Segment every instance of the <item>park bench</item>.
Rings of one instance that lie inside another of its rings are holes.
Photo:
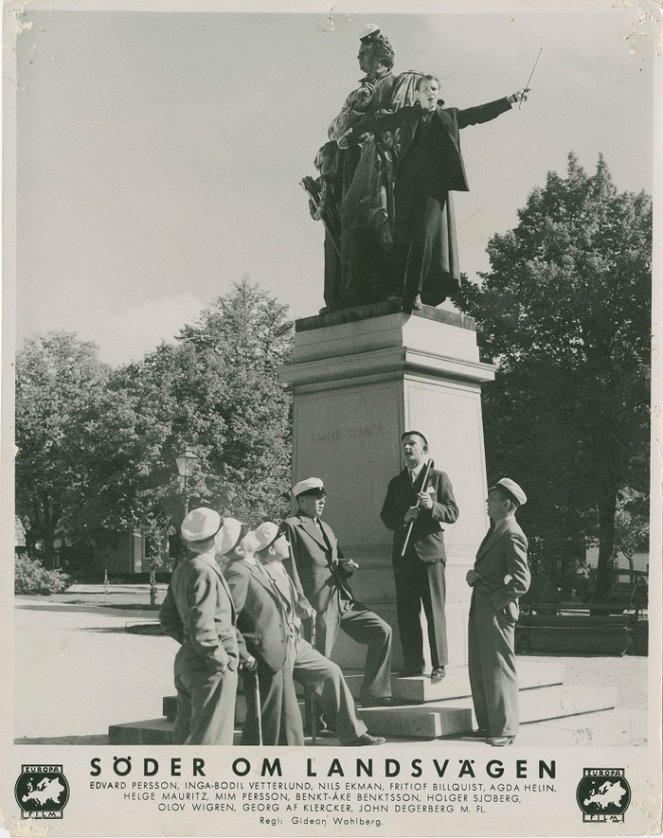
[[[605,602],[572,600],[562,601],[534,601],[523,607],[516,635],[516,650],[522,654],[551,654],[606,655],[647,654],[647,573],[632,571],[619,571],[612,586],[609,600]]]

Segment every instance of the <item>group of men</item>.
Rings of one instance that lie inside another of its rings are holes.
[[[405,311],[420,309],[422,304],[437,305],[460,289],[460,272],[452,191],[469,191],[460,142],[461,129],[491,120],[527,99],[528,88],[488,103],[465,109],[444,107],[438,77],[411,70],[397,75],[393,73],[394,49],[376,24],[367,24],[360,33],[359,67],[364,74],[328,127],[328,141],[319,150],[314,163],[320,176],[302,181],[310,196],[311,215],[325,224],[325,311],[399,298]]]
[[[362,708],[391,705],[391,626],[355,597],[348,581],[359,565],[343,555],[333,530],[322,518],[326,500],[324,481],[313,476],[292,487],[298,511],[279,525],[266,521],[253,530],[204,506],[186,515],[181,532],[193,555],[176,568],[159,615],[163,631],[181,643],[174,666],[178,708],[174,732],[175,744],[232,744],[238,673],[241,668],[259,689],[245,689],[247,712],[241,744],[304,745],[303,722],[295,686],[296,681],[314,695],[319,705],[321,732],[332,731],[342,745],[378,745],[386,740],[367,731],[340,669],[330,658],[339,630],[368,648],[359,698]],[[390,481],[380,518],[393,533],[393,566],[404,677],[424,676],[424,653],[420,609],[425,614],[434,683],[444,680],[448,658],[445,616],[445,562],[444,526],[456,522],[459,513],[449,476],[433,467],[426,438],[420,431],[406,431],[401,437],[405,469]],[[518,730],[518,688],[515,664],[514,631],[518,616],[518,598],[528,590],[527,540],[514,517],[527,498],[516,482],[504,477],[489,490],[487,506],[492,526],[479,547],[474,567],[465,578],[472,591],[469,625],[469,675],[479,735],[495,746],[510,745]],[[317,626],[314,645],[303,637],[303,620]]]
[[[282,563],[291,554],[285,526],[266,522],[251,530],[235,519],[221,516],[213,510],[202,506],[187,514],[180,530],[193,555],[175,568],[160,614],[162,630],[180,643],[174,667],[178,709],[172,738],[175,744],[212,744],[229,745],[233,743],[237,682],[240,669],[257,680],[258,691],[245,689],[247,715],[241,744],[304,745],[303,723],[295,687],[295,680],[313,692],[341,745],[380,745],[385,739],[370,735],[356,711],[355,702],[339,667],[302,637],[302,619],[313,619],[316,613],[298,583],[285,570]]]

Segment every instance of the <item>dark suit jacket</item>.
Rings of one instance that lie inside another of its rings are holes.
[[[416,556],[425,563],[446,562],[446,555],[442,524],[456,522],[459,513],[450,480],[444,472],[432,469],[423,490],[432,489],[433,506],[431,510],[421,509],[414,525],[410,541]],[[381,518],[386,527],[394,532],[392,560],[396,564],[401,563],[401,552],[408,527],[403,525],[403,518],[408,508],[416,504],[417,494],[421,489],[425,468],[419,474],[416,486],[411,485],[408,469],[404,469],[401,473],[390,481],[381,513]]]
[[[446,190],[461,191],[469,191],[469,188],[460,146],[460,130],[470,125],[487,122],[512,108],[506,97],[489,103],[465,109],[437,107],[431,119],[431,129],[435,132],[444,151],[444,177]],[[400,167],[412,143],[419,123],[426,112],[418,105],[402,108],[392,113],[381,114],[363,121],[354,127],[348,141],[357,142],[362,133],[399,129],[397,180]]]
[[[286,657],[288,633],[288,617],[298,615],[289,615],[287,606],[267,575],[267,571],[243,560],[230,562],[224,573],[238,613],[237,625],[242,634],[248,650],[252,655],[263,662],[268,669],[275,673],[283,667]],[[298,596],[293,585],[293,597],[302,612],[308,604]]]
[[[224,665],[235,671],[238,665],[238,634],[235,627],[236,613],[230,591],[217,565],[197,556],[193,556],[178,565],[173,573],[166,597],[160,608],[160,622],[164,633],[172,637],[182,644],[182,649],[176,660],[176,671],[200,665],[200,659],[204,660],[209,670],[215,673]]]
[[[488,533],[481,544],[477,553],[474,569],[482,578],[475,586],[475,590],[488,594],[490,605],[494,611],[502,611],[510,622],[516,622],[519,615],[518,598],[528,591],[530,583],[530,573],[527,561],[528,540],[514,517],[508,517],[495,525]]]
[[[293,570],[293,577],[318,614],[325,613],[332,602],[336,604],[337,594],[348,599],[354,599],[347,580],[351,573],[346,572],[341,563],[343,556],[333,531],[326,522],[321,521],[326,540],[312,519],[302,514],[287,518],[284,523],[291,547],[294,565]]]

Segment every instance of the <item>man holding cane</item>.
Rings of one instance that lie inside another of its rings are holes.
[[[225,568],[225,575],[238,615],[237,624],[244,638],[247,650],[258,662],[246,684],[247,714],[241,745],[304,745],[304,735],[301,716],[293,682],[294,650],[293,639],[299,631],[301,617],[305,617],[313,610],[303,597],[286,604],[267,569],[267,563],[279,561],[288,554],[287,549],[277,538],[279,531],[277,525],[271,524],[265,539],[266,525],[245,534],[233,552],[231,563]],[[255,690],[255,678],[259,689]]]
[[[432,665],[431,681],[435,683],[443,680],[448,659],[445,612],[445,573],[446,553],[442,525],[454,523],[458,517],[458,509],[450,480],[445,473],[434,469],[429,457],[427,438],[420,431],[406,431],[401,437],[406,468],[390,481],[380,517],[386,527],[394,532],[392,559],[396,589],[398,622],[404,661],[403,676],[422,676],[424,668],[423,643],[419,608],[423,605],[427,623]]]
[[[352,696],[339,667],[315,650],[301,635],[301,617],[309,617],[313,608],[298,591],[281,562],[289,555],[289,545],[282,528],[271,522],[266,522],[247,534],[238,547],[242,559],[228,566],[226,574],[239,614],[238,622],[249,649],[254,649],[258,664],[262,710],[263,744],[303,744],[303,727],[292,679],[315,693],[325,713],[334,725],[340,744],[346,746],[368,746],[384,744],[385,739],[368,734],[364,723],[358,718]],[[254,721],[257,705],[248,716],[243,744],[252,744],[257,737],[248,728]]]

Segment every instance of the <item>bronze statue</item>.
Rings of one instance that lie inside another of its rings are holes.
[[[529,89],[524,89],[496,101],[466,109],[446,108],[440,97],[440,82],[435,76],[409,72],[400,75],[395,83],[391,110],[383,110],[355,124],[338,142],[344,149],[365,141],[366,133],[378,136],[394,135],[395,175],[393,182],[393,201],[395,209],[392,228],[392,239],[385,282],[385,294],[402,298],[404,310],[420,309],[422,304],[439,305],[461,287],[455,220],[451,198],[451,191],[469,191],[460,145],[460,130],[468,126],[486,122],[511,109],[513,103],[525,101]]]
[[[360,38],[359,65],[366,75],[348,96],[341,110],[328,128],[329,142],[319,150],[315,163],[320,177],[301,181],[309,194],[311,215],[325,224],[325,311],[393,299],[400,301],[405,312],[421,308],[422,304],[437,306],[461,287],[452,192],[469,190],[460,145],[460,128],[491,120],[527,98],[528,87],[498,101],[467,109],[447,108],[439,97],[440,81],[434,76],[411,71],[394,76],[392,72],[394,53],[388,41],[376,26],[370,24]]]
[[[307,177],[301,182],[309,196],[309,204],[312,217],[323,222],[325,229],[324,250],[325,254],[324,311],[349,307],[379,299],[386,269],[386,251],[369,229],[357,224],[353,216],[346,216],[343,207],[345,198],[352,185],[358,165],[367,152],[362,148],[356,147],[344,149],[339,148],[337,141],[356,124],[379,109],[389,105],[394,77],[391,71],[394,63],[394,53],[386,36],[374,25],[367,25],[360,35],[359,67],[366,75],[359,81],[359,86],[348,95],[339,113],[331,122],[328,131],[329,140],[318,152],[314,163],[319,173],[318,179]],[[363,183],[355,186],[355,191],[364,188]]]

